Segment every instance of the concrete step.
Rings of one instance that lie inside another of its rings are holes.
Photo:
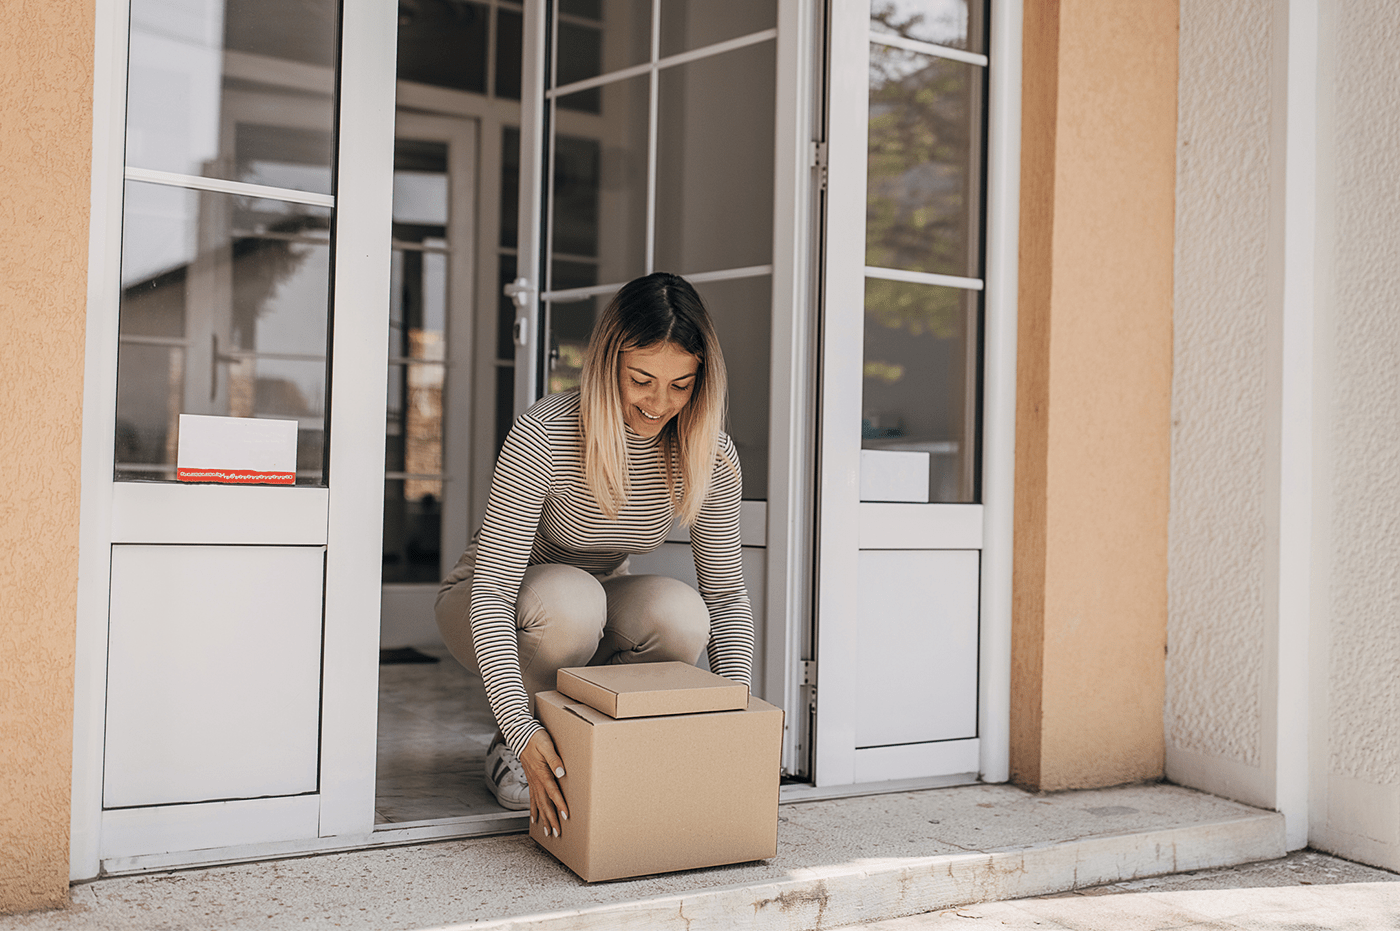
[[[1030,896],[1167,873],[1271,859],[1285,854],[1281,816],[1174,786],[1150,785],[1039,795],[1005,785],[975,785],[782,805],[777,856],[767,861],[588,885],[521,834],[384,848],[103,879],[74,888],[70,909],[0,918],[0,928],[30,931],[153,931],[176,928],[275,931],[327,928],[406,931],[449,928],[524,931],[771,929],[810,931],[901,917],[951,906]]]
[[[907,916],[955,906],[1028,897],[1144,877],[1279,858],[1285,854],[1282,816],[1276,813],[1253,811],[1237,816],[1180,826],[1072,838],[986,851],[915,857],[878,857],[791,871],[785,879],[765,883],[734,885],[584,908],[484,921],[458,927],[495,931],[699,931],[710,928],[761,931],[812,931]]]

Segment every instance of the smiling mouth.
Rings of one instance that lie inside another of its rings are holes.
[[[638,406],[636,409],[643,415],[643,417],[649,421],[658,421],[662,419],[661,415],[653,415]]]

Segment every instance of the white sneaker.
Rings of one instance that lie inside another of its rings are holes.
[[[528,782],[522,765],[516,753],[498,736],[491,743],[485,759],[485,781],[501,806],[509,810],[528,810],[530,806]]]

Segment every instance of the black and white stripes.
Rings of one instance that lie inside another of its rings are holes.
[[[615,570],[628,555],[652,551],[665,540],[674,519],[658,442],[627,431],[629,497],[615,521],[603,516],[584,480],[578,394],[574,392],[546,397],[515,421],[497,462],[484,522],[477,540],[470,615],[473,642],[492,711],[509,746],[518,753],[541,726],[530,714],[518,658],[514,604],[527,566],[551,563],[571,565],[598,574]],[[740,540],[741,479],[737,454],[730,438],[722,433],[711,491],[690,532],[699,590],[710,614],[709,661],[713,672],[749,685],[754,642],[752,613],[742,574]]]

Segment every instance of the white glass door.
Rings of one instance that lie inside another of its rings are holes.
[[[318,0],[288,6],[260,0],[133,0],[117,39],[128,51],[118,268],[109,311],[116,320],[108,568],[101,719],[93,757],[76,759],[75,808],[80,859],[96,858],[114,869],[187,858],[196,850],[239,848],[365,832],[372,826],[375,672],[381,508],[386,309],[393,84],[393,12]],[[342,56],[358,64],[341,72]]]
[[[987,67],[986,3],[943,0],[834,3],[830,45],[821,491],[817,647],[816,780],[826,785],[935,777],[975,777],[983,771],[981,692],[990,655],[983,650],[984,531],[991,499],[1002,507],[1001,488],[986,489],[983,439],[988,422],[1004,415],[983,410],[987,374],[984,240]]]

